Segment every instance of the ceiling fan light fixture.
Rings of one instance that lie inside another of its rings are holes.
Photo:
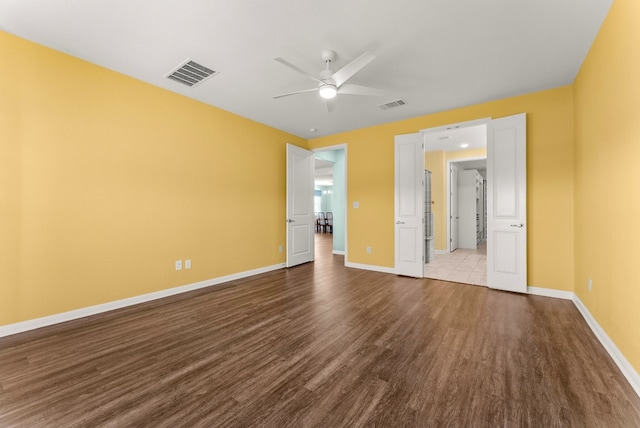
[[[337,88],[335,85],[328,83],[324,83],[320,85],[319,89],[319,93],[322,98],[327,99],[331,99],[335,97],[337,93]]]

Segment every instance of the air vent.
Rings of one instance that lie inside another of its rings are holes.
[[[183,84],[190,87],[196,86],[214,75],[219,73],[188,59],[183,63],[165,76],[167,78]]]
[[[379,105],[379,109],[386,110],[404,105],[406,104],[404,100],[400,99],[383,104]]]

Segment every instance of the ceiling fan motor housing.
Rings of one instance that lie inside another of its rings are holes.
[[[323,50],[321,53],[322,60],[326,63],[327,61],[334,62],[337,56],[336,52],[331,50]]]

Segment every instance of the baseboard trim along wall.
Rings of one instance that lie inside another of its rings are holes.
[[[93,315],[138,304],[208,287],[225,283],[231,281],[284,268],[285,263],[238,273],[159,291],[106,303],[30,320],[4,326],[0,326],[0,337],[3,337],[36,329]]]
[[[574,300],[574,294],[573,292],[557,290],[552,289],[535,287],[527,286],[527,293],[529,294],[547,297],[549,297],[567,300]]]
[[[568,300],[572,300],[574,304],[604,348],[619,368],[638,396],[640,396],[640,376],[615,344],[609,337],[576,294],[572,292],[527,286],[527,291],[529,294]]]
[[[585,305],[581,301],[577,295],[574,295],[573,301],[579,311],[605,349],[607,351],[637,394],[640,398],[640,376],[611,339],[609,337],[592,315]]]
[[[283,263],[190,284],[102,304],[4,326],[0,326],[0,338],[56,324],[122,308],[187,292],[221,284],[231,281],[284,268],[285,264]],[[609,337],[576,294],[572,292],[528,286],[526,291],[529,294],[572,301],[600,342],[619,368],[638,396],[640,396],[640,376]],[[395,269],[384,267],[346,262],[345,267],[395,274]]]
[[[345,251],[343,250],[334,250],[333,249],[332,254],[337,255],[345,255]]]
[[[359,263],[345,262],[345,267],[353,268],[357,269],[373,271],[383,273],[396,274],[395,268],[384,267],[380,266],[372,265],[361,264]]]

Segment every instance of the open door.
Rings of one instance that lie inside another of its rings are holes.
[[[458,201],[458,167],[452,163],[450,166],[450,187],[449,191],[450,203],[450,234],[449,251],[452,252],[458,248],[458,230],[459,224]]]
[[[286,266],[290,267],[314,260],[314,244],[315,218],[313,210],[314,182],[314,156],[312,152],[293,145],[287,144],[287,176],[286,197],[287,229],[287,255]]]
[[[395,136],[395,268],[396,274],[422,278],[424,270],[424,227],[423,223],[424,213],[424,189],[423,184],[424,164],[423,137],[420,133]]]
[[[527,289],[527,238],[526,215],[526,113],[493,120],[488,123],[487,154],[487,227],[488,231],[487,250],[487,283],[489,287],[504,290],[525,293]]]

